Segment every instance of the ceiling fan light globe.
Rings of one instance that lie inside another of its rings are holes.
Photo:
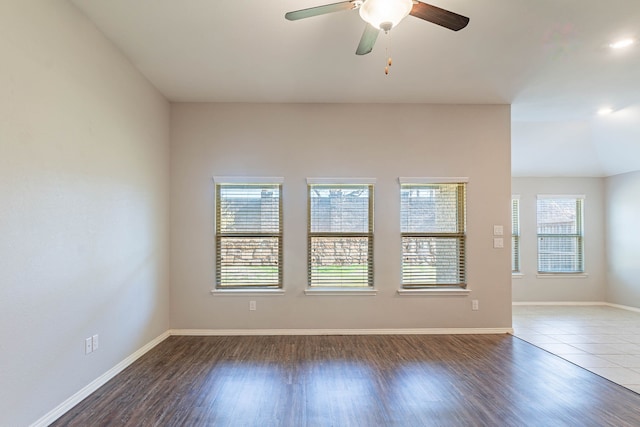
[[[391,23],[391,28],[396,26],[401,20],[409,14],[413,6],[413,0],[366,0],[358,10],[362,19],[374,27],[380,29],[382,24],[387,24],[384,26],[389,27],[388,23]]]

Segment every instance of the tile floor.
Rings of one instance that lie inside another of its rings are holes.
[[[636,392],[640,394],[640,313],[607,306],[570,306],[514,305],[513,310],[513,327],[515,336],[561,357],[573,363]]]

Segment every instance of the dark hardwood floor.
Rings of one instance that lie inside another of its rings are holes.
[[[318,336],[170,337],[60,418],[53,426],[618,426],[640,426],[640,395],[510,335],[394,335],[388,336]]]

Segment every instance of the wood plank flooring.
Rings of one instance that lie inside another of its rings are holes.
[[[170,337],[56,421],[53,426],[528,426],[640,426],[640,395],[635,393],[517,338],[507,335],[393,335],[389,336],[310,336]]]

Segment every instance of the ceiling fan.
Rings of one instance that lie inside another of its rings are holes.
[[[356,51],[356,55],[365,55],[372,51],[380,30],[388,32],[409,14],[413,16],[455,31],[459,31],[468,25],[469,18],[417,0],[350,0],[285,13],[285,18],[292,21],[339,11],[358,9],[361,17],[367,24]]]

